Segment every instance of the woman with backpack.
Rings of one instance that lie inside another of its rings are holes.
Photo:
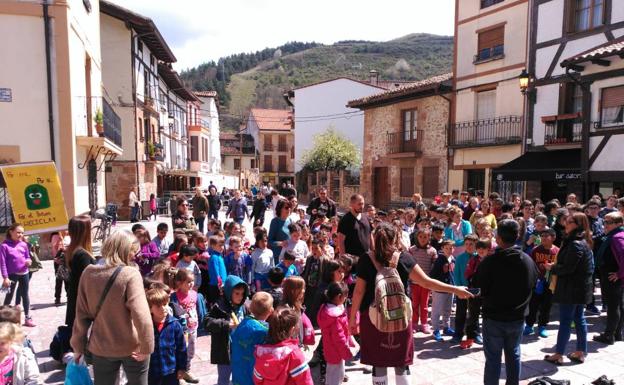
[[[372,380],[375,385],[387,385],[387,367],[395,367],[396,385],[406,385],[410,383],[408,366],[412,364],[414,352],[412,334],[412,322],[411,305],[405,291],[408,280],[432,291],[452,293],[463,299],[473,297],[465,288],[448,285],[428,277],[417,264],[414,258],[407,252],[399,252],[396,247],[397,232],[390,224],[382,223],[376,229],[374,235],[375,250],[360,257],[357,267],[357,279],[353,296],[349,325],[353,335],[359,334],[361,338],[361,364],[373,366]],[[376,297],[375,292],[384,294],[395,304],[400,304],[399,308],[392,312],[393,317],[387,320],[382,314],[387,308],[387,303]],[[357,319],[358,310],[360,314],[359,325]]]

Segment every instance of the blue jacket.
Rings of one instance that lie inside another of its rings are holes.
[[[288,226],[292,223],[289,217],[285,221],[278,217],[274,217],[271,222],[269,227],[268,238],[268,243],[269,247],[273,252],[274,258],[278,259],[277,258],[281,253],[282,247],[277,245],[276,242],[280,242],[287,241],[290,237]]]
[[[221,253],[219,253],[212,249],[209,249],[210,258],[208,263],[209,283],[212,286],[218,286],[218,278],[221,278],[221,282],[224,283],[227,277],[227,273],[223,257]]]
[[[290,276],[297,276],[298,272],[296,267],[293,263],[288,267],[285,266],[283,262],[280,262],[276,267],[280,268],[284,273],[286,278]]]
[[[464,252],[457,256],[455,260],[455,264],[453,272],[454,284],[457,286],[468,286],[468,281],[465,277],[465,272],[469,261],[472,256],[466,252]]]
[[[241,197],[238,201],[233,198],[230,200],[226,214],[226,217],[232,217],[232,219],[244,219],[245,216],[249,217],[247,202],[245,198]]]
[[[242,321],[240,325],[231,333],[231,361],[235,363],[232,367],[232,381],[233,385],[253,385],[253,372],[255,361],[254,353],[256,345],[265,344],[268,333],[268,326],[266,322],[257,320],[251,315]]]
[[[445,228],[444,233],[444,238],[455,241],[455,246],[464,246],[464,238],[468,235],[472,233],[472,227],[470,222],[462,219],[461,222],[461,231],[463,235],[463,238],[457,240],[453,231],[452,230],[450,225]]]
[[[186,370],[187,362],[187,349],[182,326],[169,314],[165,320],[163,329],[159,332],[155,324],[154,328],[155,344],[153,353],[151,354],[148,374],[150,381],[159,379],[164,376],[176,373],[179,370]]]

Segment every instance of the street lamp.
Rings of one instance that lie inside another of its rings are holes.
[[[529,86],[530,76],[526,70],[527,69],[523,69],[523,70],[519,76],[519,83],[520,89],[523,95],[525,95]]]

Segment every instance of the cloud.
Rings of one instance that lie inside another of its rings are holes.
[[[386,0],[382,2],[375,0],[328,0],[306,1],[264,0],[233,0],[221,1],[211,0],[111,0],[118,4],[153,19],[178,59],[174,67],[179,70],[195,66],[204,62],[232,54],[257,51],[267,47],[275,47],[290,41],[313,41],[328,44],[341,40],[368,40],[385,41],[416,32],[424,32],[448,35],[453,34],[454,0],[437,0],[433,1],[419,0]]]

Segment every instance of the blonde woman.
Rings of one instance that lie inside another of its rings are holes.
[[[115,232],[104,242],[102,249],[103,265],[89,266],[84,270],[78,289],[75,320],[71,342],[77,362],[87,350],[92,354],[95,385],[106,385],[114,383],[122,364],[129,384],[147,385],[149,358],[154,348],[154,335],[150,311],[143,288],[142,278],[138,269],[131,261],[139,250],[139,243],[131,232],[125,230]],[[87,331],[91,325],[91,335],[87,338]],[[105,295],[105,287],[110,287],[109,291]]]

